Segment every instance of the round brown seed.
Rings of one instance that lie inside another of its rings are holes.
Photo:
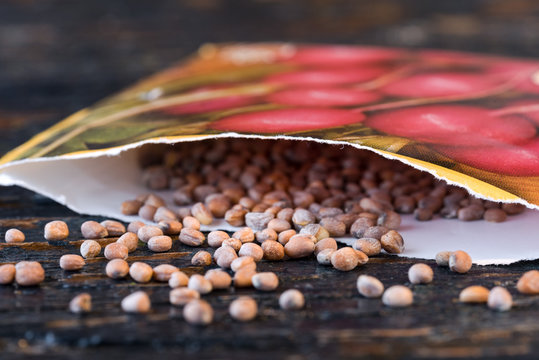
[[[243,267],[241,268],[235,272],[233,280],[234,280],[234,286],[237,287],[250,287],[253,285],[252,282],[252,277],[256,274],[255,270],[252,269],[248,267]]]
[[[145,263],[141,262],[136,262],[132,263],[129,269],[129,275],[137,282],[141,283],[145,283],[149,282],[152,278],[153,274],[153,270],[151,266]]]
[[[392,230],[391,231],[387,228],[383,226],[374,226],[367,228],[364,233],[363,237],[368,238],[374,238],[380,240],[381,240],[382,236],[388,233],[389,232],[393,232],[398,234],[396,231]]]
[[[316,219],[315,215],[311,212],[308,210],[300,208],[299,208],[294,211],[291,221],[292,220],[293,224],[299,229],[309,224],[315,223]]]
[[[200,223],[201,224],[206,225],[210,225],[213,221],[213,216],[212,214],[206,207],[203,203],[200,202],[195,204],[191,207],[191,212],[194,218],[195,217]]]
[[[186,287],[188,284],[189,278],[184,272],[180,271],[177,271],[172,273],[168,282],[169,286],[172,288]]]
[[[242,268],[246,268],[250,269],[254,271],[256,270],[256,264],[254,260],[251,256],[244,256],[236,258],[230,265],[230,268],[235,272]]]
[[[223,246],[219,248],[214,252],[214,258],[218,266],[222,267],[223,268],[230,268],[232,262],[238,257],[235,251],[232,247],[228,246]]]
[[[124,298],[121,302],[121,306],[124,312],[133,313],[148,313],[151,307],[151,302],[149,296],[143,291],[138,291],[131,294]]]
[[[157,208],[156,212],[154,213],[153,220],[154,222],[158,223],[162,221],[177,221],[177,216],[173,211],[168,208],[164,206],[162,206]]]
[[[448,267],[449,265],[449,259],[451,255],[452,252],[450,251],[443,251],[438,253],[437,252],[435,259],[438,266],[444,266]]]
[[[69,235],[69,231],[68,227],[66,223],[62,221],[56,220],[46,224],[44,230],[44,236],[46,240],[51,241],[56,241],[65,240]]]
[[[358,263],[358,257],[355,250],[349,247],[344,247],[332,253],[331,259],[331,263],[335,269],[342,271],[348,271],[352,270],[357,267]]]
[[[191,262],[191,264],[195,266],[207,266],[211,265],[212,261],[212,257],[210,253],[206,251],[199,251],[192,257]]]
[[[147,242],[148,249],[149,249],[154,252],[165,252],[171,249],[172,247],[172,241],[171,237],[164,235],[160,235],[162,236],[155,236],[149,239],[148,244]]]
[[[357,280],[357,288],[359,293],[363,296],[369,298],[377,298],[381,297],[384,291],[384,286],[382,282],[376,278],[372,276],[364,275],[360,275]]]
[[[482,286],[469,286],[462,290],[459,295],[459,301],[465,303],[486,303],[488,299],[489,293],[490,291],[486,288]]]
[[[280,233],[286,230],[292,229],[291,228],[291,224],[286,220],[278,218],[271,219],[267,226],[269,230],[270,229],[274,230],[276,233]]]
[[[15,277],[15,265],[11,264],[3,264],[5,265],[0,265],[0,285],[5,285],[10,284],[14,281]]]
[[[191,301],[184,307],[183,312],[184,319],[189,323],[195,325],[206,325],[210,324],[213,320],[213,310],[209,303],[200,299],[196,299]]]
[[[404,250],[404,242],[402,237],[396,230],[391,230],[385,234],[381,238],[381,245],[384,250],[388,253],[393,254],[401,254]]]
[[[256,301],[252,297],[246,296],[242,296],[230,303],[229,309],[229,313],[232,318],[236,320],[244,322],[249,321],[255,318],[258,311],[258,307]]]
[[[459,251],[452,252],[449,259],[449,266],[450,270],[459,273],[467,273],[471,269],[472,265],[472,260],[470,256],[464,251],[458,250]]]
[[[331,265],[331,258],[333,254],[336,250],[328,248],[321,251],[317,254],[317,260],[319,264],[324,265]]]
[[[163,232],[166,235],[177,235],[179,234],[183,227],[182,223],[180,221],[176,220],[161,220],[163,221],[159,221],[158,226]]]
[[[275,217],[272,213],[258,212],[250,212],[245,215],[245,224],[250,228],[255,231],[257,231],[265,229],[270,221]]]
[[[111,260],[117,258],[124,259],[124,260],[128,258],[128,248],[124,245],[116,242],[114,243],[107,244],[104,250],[104,255],[107,260]]]
[[[137,232],[137,236],[142,242],[147,243],[150,239],[151,238],[155,236],[159,236],[163,235],[163,231],[159,228],[155,226],[149,225],[145,225],[140,228]]]
[[[235,238],[228,238],[223,241],[222,246],[227,246],[231,247],[237,252],[241,249],[242,243],[241,241]]]
[[[232,238],[240,240],[242,244],[243,243],[253,242],[255,238],[255,235],[252,228],[246,227],[245,227],[240,229],[233,233]]]
[[[106,228],[102,225],[99,223],[95,221],[87,221],[81,224],[81,232],[82,236],[86,239],[95,239],[104,238],[108,236],[108,232]]]
[[[256,240],[260,243],[262,243],[268,240],[272,241],[276,241],[278,236],[276,232],[272,229],[266,228],[266,229],[259,231],[255,233]]]
[[[264,253],[263,249],[258,245],[254,243],[246,243],[241,246],[241,247],[238,253],[239,256],[249,256],[253,258],[255,262],[262,260]]]
[[[83,266],[84,268],[85,263],[84,259],[79,255],[71,254],[66,254],[61,257],[59,261],[60,267],[64,270],[74,271],[75,270],[80,270]]]
[[[313,253],[315,248],[315,244],[312,239],[312,238],[306,235],[296,235],[287,242],[285,246],[285,254],[291,258],[300,258],[309,256]]]
[[[224,216],[226,222],[233,226],[237,227],[245,225],[245,223],[244,218],[248,211],[246,209],[240,208],[234,208],[227,210]]]
[[[232,280],[231,276],[226,272],[222,270],[218,269],[212,269],[207,271],[204,277],[210,281],[213,289],[225,289],[230,287]]]
[[[380,254],[382,249],[381,242],[378,240],[374,238],[360,238],[354,242],[353,247],[356,250],[362,251],[364,253],[369,256],[373,256],[378,255]]]
[[[458,210],[457,215],[458,219],[462,221],[473,221],[482,219],[484,212],[484,208],[481,206],[474,204],[471,205],[463,207]]]
[[[254,274],[251,279],[253,285],[257,290],[266,291],[272,291],[276,289],[279,284],[279,280],[276,274],[272,272],[263,272]]]
[[[5,234],[5,242],[8,243],[20,243],[25,241],[25,236],[23,232],[17,229],[13,228],[8,230],[7,230]]]
[[[170,279],[173,273],[180,271],[177,267],[169,264],[161,264],[153,268],[153,277],[156,281],[163,282],[168,282]]]
[[[91,298],[90,294],[86,293],[81,293],[73,298],[70,302],[69,305],[69,309],[71,312],[79,314],[80,313],[87,313],[91,311],[92,305]]]
[[[205,239],[205,237],[203,233],[195,229],[186,227],[181,230],[179,237],[180,242],[181,242],[186,245],[195,247],[200,246],[204,243]]]
[[[213,288],[211,282],[203,276],[198,274],[194,274],[189,278],[188,287],[190,289],[196,290],[197,291],[201,294],[207,294],[211,292]]]
[[[86,240],[81,244],[80,249],[80,251],[81,255],[85,258],[93,258],[99,255],[101,251],[101,246],[97,241],[93,240]]]
[[[317,255],[323,250],[328,249],[337,250],[338,246],[336,240],[333,238],[328,238],[330,237],[323,239],[318,241],[315,245],[315,249],[314,251],[315,255]]]
[[[195,290],[184,287],[178,287],[170,291],[169,296],[169,300],[172,305],[181,306],[185,305],[191,301],[200,299],[200,294]]]
[[[346,233],[346,224],[343,222],[332,217],[321,218],[320,225],[324,228],[325,228],[331,237],[341,237],[345,235]]]
[[[230,237],[227,232],[221,231],[212,231],[208,234],[207,239],[208,245],[214,248],[217,248],[221,246],[224,240],[229,239]]]
[[[539,294],[539,270],[530,270],[523,274],[518,281],[516,286],[518,291],[523,294],[535,295]]]
[[[130,223],[129,222],[127,229],[128,232],[131,232],[137,234],[139,229],[144,226],[147,225],[141,221],[134,221]]]
[[[511,294],[504,288],[500,286],[496,286],[490,290],[487,302],[488,308],[498,311],[507,311],[511,309],[513,302]]]
[[[490,208],[485,211],[483,215],[483,219],[490,222],[502,222],[506,220],[507,218],[507,214],[502,209],[496,208]]]
[[[264,259],[272,261],[275,261],[283,259],[285,254],[283,245],[276,241],[264,241],[261,246],[262,249],[264,254]]]
[[[298,310],[303,308],[305,304],[305,300],[303,294],[299,290],[293,289],[289,289],[282,293],[279,298],[279,303],[280,307],[284,310]]]
[[[121,259],[113,259],[108,262],[105,269],[107,276],[113,279],[120,279],[126,277],[129,272],[130,269],[128,264],[125,260]]]
[[[125,245],[128,250],[129,253],[134,251],[137,249],[138,245],[138,238],[136,234],[131,232],[127,232],[120,236],[116,242]]]
[[[432,282],[433,276],[433,271],[431,267],[426,264],[421,263],[417,263],[410,267],[408,271],[408,275],[409,279],[412,284],[426,284]]]
[[[287,243],[291,237],[297,234],[298,233],[294,230],[292,229],[290,230],[286,230],[278,234],[278,240],[283,246],[287,244]]]
[[[103,226],[104,226],[108,233],[108,236],[112,236],[115,237],[120,236],[126,232],[126,228],[125,227],[121,222],[113,220],[106,220],[99,223]]]
[[[43,268],[39,262],[33,261],[21,261],[15,265],[15,280],[18,285],[25,286],[32,286],[37,285],[44,281],[45,276],[45,272]]]
[[[519,214],[525,211],[526,209],[526,207],[524,205],[515,203],[503,203],[502,206],[502,210],[503,210],[509,215],[514,215]]]
[[[137,215],[139,211],[140,207],[144,204],[140,201],[136,200],[128,200],[123,202],[121,206],[121,210],[122,214],[127,215]]]
[[[384,226],[385,227],[391,230],[396,230],[400,227],[401,223],[401,216],[397,213],[393,211],[387,211],[382,214],[379,217],[377,221],[378,225]]]
[[[413,295],[412,291],[408,288],[404,286],[400,285],[394,285],[385,290],[382,297],[382,301],[386,306],[395,307],[403,307],[410,306],[413,302]]]
[[[142,218],[146,220],[152,221],[155,213],[157,209],[158,208],[152,205],[145,204],[139,208],[138,215]]]
[[[323,239],[329,238],[330,237],[330,233],[324,227],[319,224],[309,224],[300,229],[300,234],[305,234],[314,236],[316,238],[317,242]]]
[[[200,230],[201,224],[199,220],[194,217],[190,216],[185,216],[182,221],[184,229],[187,228],[196,230]]]

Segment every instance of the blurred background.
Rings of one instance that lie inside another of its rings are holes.
[[[207,42],[258,41],[281,41],[380,45],[453,49],[532,57],[539,57],[539,0],[451,0],[447,1],[419,0],[335,0],[229,0],[102,0],[84,1],[62,0],[1,0],[0,5],[0,155],[71,113],[117,91],[143,77],[173,64]]]

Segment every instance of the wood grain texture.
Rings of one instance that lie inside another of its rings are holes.
[[[539,261],[496,267],[474,267],[468,275],[460,276],[434,266],[434,284],[412,286],[417,303],[408,309],[388,309],[378,301],[360,298],[354,285],[358,274],[377,275],[386,285],[407,284],[407,268],[415,261],[387,256],[374,259],[366,266],[345,274],[316,265],[312,259],[260,264],[259,269],[278,272],[282,283],[276,292],[262,293],[247,289],[215,292],[206,297],[216,310],[216,323],[206,328],[191,327],[182,320],[181,309],[168,305],[168,285],[156,283],[138,285],[129,280],[115,281],[104,277],[104,258],[91,259],[81,272],[65,272],[57,266],[60,255],[77,252],[80,241],[80,223],[90,218],[80,216],[45,198],[16,187],[0,188],[0,236],[10,227],[18,227],[26,233],[28,242],[20,246],[0,244],[0,263],[32,259],[41,261],[46,271],[46,280],[39,288],[0,287],[0,358],[22,358],[30,355],[60,358],[122,358],[128,354],[133,358],[229,358],[233,355],[238,359],[267,358],[321,359],[332,358],[505,358],[509,356],[533,359],[539,351],[539,298],[516,295],[514,285],[522,272],[539,267]],[[0,154],[5,152],[69,114],[179,60],[205,42],[279,40],[310,42],[362,43],[412,47],[434,47],[539,57],[539,10],[535,1],[465,1],[435,2],[422,0],[406,1],[272,1],[222,0],[157,1],[123,0],[76,2],[65,0],[8,0],[0,2]],[[482,306],[470,306],[457,303],[459,290],[472,284],[508,286],[518,305],[509,313],[495,313]],[[169,262],[195,274],[204,270],[190,266],[189,259],[194,250],[176,243],[171,253],[155,255],[138,249],[128,261],[142,259],[153,265]],[[227,317],[227,305],[239,294],[252,294],[260,304],[260,314],[256,321],[244,325]],[[125,315],[119,307],[121,298],[141,287],[150,294],[154,310],[146,316]],[[308,306],[302,311],[286,313],[278,309],[277,295],[291,286],[304,291]],[[52,245],[45,243],[41,232],[47,220],[65,218],[72,232],[68,241]],[[74,295],[84,291],[92,293],[95,311],[82,317],[67,313],[67,304]]]

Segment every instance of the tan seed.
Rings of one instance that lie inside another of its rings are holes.
[[[130,269],[128,264],[125,260],[121,259],[113,259],[108,262],[105,269],[107,276],[113,279],[120,279],[126,277],[129,272]]]
[[[144,226],[147,225],[141,221],[134,221],[130,223],[129,222],[127,229],[128,232],[131,232],[137,234],[139,229]]]
[[[131,232],[127,232],[120,236],[116,242],[125,245],[128,250],[128,254],[134,251],[138,248],[138,238],[136,234]]]
[[[323,250],[328,249],[337,250],[338,246],[336,240],[333,238],[328,238],[330,237],[323,239],[318,241],[315,245],[315,249],[314,251],[315,255],[317,255]]]
[[[238,253],[239,256],[249,256],[253,258],[255,262],[262,260],[264,253],[263,249],[258,245],[254,243],[244,243],[241,247]]]
[[[284,310],[298,310],[303,308],[305,304],[304,296],[299,290],[293,289],[289,289],[282,293],[279,298],[279,303],[280,307]]]
[[[73,271],[82,269],[83,266],[84,268],[85,263],[84,259],[79,255],[72,254],[68,254],[62,256],[59,261],[60,267],[64,270]]]
[[[223,268],[230,268],[231,265],[234,260],[238,257],[236,253],[232,247],[228,246],[223,246],[219,248],[214,252],[214,258],[218,266],[219,266]]]
[[[517,283],[517,290],[521,293],[531,295],[535,295],[539,294],[539,270],[530,270],[523,274]]]
[[[316,219],[315,215],[311,212],[308,210],[300,208],[299,208],[294,211],[291,221],[292,220],[293,224],[299,229],[309,224],[315,223]]]
[[[95,221],[87,221],[81,224],[81,232],[82,236],[86,239],[97,239],[104,238],[108,236],[108,232],[106,228],[102,225],[99,223]]]
[[[184,229],[185,228],[187,228],[196,230],[200,230],[201,224],[199,220],[192,216],[185,216],[182,221]]]
[[[313,253],[315,248],[315,244],[309,236],[305,235],[296,235],[287,242],[285,246],[285,254],[291,258],[300,258],[309,256]]]
[[[323,239],[329,238],[330,237],[330,233],[324,227],[319,224],[309,224],[300,229],[302,230],[298,233],[302,234],[306,234],[314,236],[316,238],[317,242]]]
[[[268,240],[272,241],[276,241],[278,236],[276,232],[272,229],[266,228],[266,229],[259,231],[255,233],[256,240],[260,243],[262,243]]]
[[[464,251],[458,250],[459,251],[452,252],[449,259],[449,266],[450,270],[459,273],[467,273],[471,269],[472,265],[472,260],[470,256]]]
[[[211,292],[213,288],[211,282],[203,276],[198,274],[194,274],[189,278],[188,287],[190,289],[191,289],[195,290],[201,294],[207,294]]]
[[[33,261],[21,261],[15,265],[15,280],[18,285],[25,286],[32,286],[37,285],[44,281],[45,277],[45,272],[43,268],[39,262]]]
[[[213,310],[210,304],[203,300],[198,299],[190,301],[184,308],[183,313],[184,319],[189,323],[195,325],[206,325],[210,324],[213,320]]]
[[[177,216],[173,211],[168,208],[164,206],[162,206],[157,208],[155,214],[154,212],[153,221],[157,223],[158,223],[162,221],[176,221],[178,220]]]
[[[5,265],[0,265],[0,285],[5,285],[10,284],[14,281],[15,277],[15,265],[11,264],[3,264]]]
[[[326,229],[329,234],[330,237],[341,237],[345,235],[346,233],[346,224],[343,222],[332,217],[321,218],[320,224],[322,227]]]
[[[232,238],[234,237],[226,239],[222,242],[222,246],[227,246],[231,247],[237,252],[241,249],[242,243],[241,241],[236,238]]]
[[[253,285],[252,282],[252,277],[256,274],[255,270],[252,269],[248,267],[242,267],[237,271],[235,272],[233,280],[234,280],[234,286],[237,287],[250,287]]]
[[[506,212],[501,209],[497,208],[492,208],[486,210],[483,215],[483,219],[490,222],[502,222],[506,220],[507,216]]]
[[[218,248],[222,245],[223,241],[230,238],[230,237],[227,232],[221,231],[212,231],[208,234],[207,239],[209,247]]]
[[[161,220],[163,221],[159,221],[158,226],[163,232],[166,235],[177,235],[179,234],[183,227],[182,223],[180,221],[176,220]]]
[[[451,255],[452,252],[450,251],[442,251],[438,253],[437,252],[435,259],[438,266],[447,267],[449,266],[449,259]]]
[[[204,277],[210,281],[213,289],[226,289],[230,287],[232,280],[231,276],[226,272],[222,270],[218,269],[212,269],[207,271]]]
[[[291,229],[291,224],[286,220],[278,218],[277,218],[270,220],[270,221],[267,226],[270,229],[274,230],[276,233],[280,233],[287,230]]]
[[[469,286],[462,290],[459,295],[459,301],[465,303],[485,303],[487,302],[490,291],[486,288],[482,286]]]
[[[172,288],[186,287],[188,284],[189,278],[184,272],[180,271],[177,271],[172,273],[168,282],[169,286]]]
[[[358,263],[358,257],[355,250],[350,247],[344,247],[332,253],[331,259],[331,263],[335,269],[342,271],[350,271],[357,267]]]
[[[159,236],[163,235],[163,231],[158,227],[150,225],[145,225],[140,228],[137,232],[137,236],[142,242],[147,243],[151,238],[155,236]]]
[[[101,225],[105,227],[108,233],[108,236],[116,237],[120,236],[126,232],[126,228],[125,227],[121,222],[113,220],[105,220],[100,223]]]
[[[255,238],[255,235],[252,229],[248,227],[244,227],[240,229],[233,233],[232,238],[240,240],[242,244],[243,243],[253,242]]]
[[[353,247],[355,249],[361,251],[367,255],[370,256],[380,255],[382,249],[381,242],[378,240],[374,238],[360,238],[354,242]]]
[[[107,244],[104,250],[104,255],[107,260],[111,260],[116,258],[123,259],[125,259],[124,260],[128,258],[128,248],[124,245],[116,242],[114,243]]]
[[[127,215],[137,215],[139,211],[140,207],[144,204],[140,201],[136,200],[127,200],[129,201],[124,201],[121,206],[121,210],[122,214]]]
[[[213,221],[213,216],[212,214],[206,207],[203,203],[199,202],[199,203],[194,204],[191,209],[191,212],[194,218],[195,217],[200,223],[201,224],[206,225],[210,225]]]
[[[366,275],[360,275],[357,280],[357,288],[359,293],[363,296],[369,298],[377,298],[381,297],[384,291],[384,286],[382,282],[375,277]]]
[[[81,255],[85,258],[93,258],[99,255],[101,251],[101,246],[97,241],[93,240],[86,240],[81,244],[80,251]]]
[[[298,233],[294,230],[293,229],[289,230],[286,230],[278,234],[278,240],[284,247],[290,239],[290,238],[297,234]]]
[[[383,249],[387,252],[391,254],[401,254],[404,250],[404,242],[402,237],[396,230],[391,230],[385,234],[381,236],[381,245]]]
[[[90,294],[86,293],[81,293],[73,298],[70,302],[69,305],[69,310],[74,313],[80,314],[81,313],[87,313],[91,311],[92,305],[91,298]]]
[[[168,282],[170,279],[173,273],[180,271],[177,267],[169,264],[161,264],[153,268],[153,276],[156,281],[163,282]]]
[[[131,294],[124,298],[121,302],[121,306],[124,312],[133,313],[146,313],[150,311],[151,306],[151,302],[149,296],[143,291],[138,291]]]
[[[243,256],[236,258],[230,265],[230,269],[231,267],[232,271],[236,272],[240,269],[245,268],[251,269],[253,271],[257,270],[256,269],[256,264],[254,260],[251,256]]]
[[[249,212],[245,209],[241,209],[233,208],[228,210],[227,210],[224,216],[226,222],[233,226],[237,227],[245,225],[245,219],[244,221],[245,215]]]
[[[283,259],[285,254],[283,245],[276,241],[273,241],[269,240],[271,241],[266,241],[262,243],[261,247],[263,251],[264,255],[264,259],[272,261],[275,261]]]
[[[69,231],[68,227],[66,223],[62,221],[56,220],[46,224],[44,230],[44,236],[46,240],[51,241],[56,241],[65,240],[69,235]]]
[[[21,243],[25,241],[25,236],[23,232],[17,229],[12,228],[12,229],[7,230],[5,234],[5,239],[6,243]]]
[[[179,237],[180,242],[181,242],[186,245],[195,247],[200,246],[204,243],[205,239],[205,237],[203,233],[195,229],[186,227],[181,230]]]
[[[158,208],[152,205],[145,204],[139,208],[138,215],[142,218],[149,221],[153,221],[154,216],[157,209]]]
[[[148,249],[149,249],[154,252],[165,252],[171,249],[172,247],[172,241],[171,237],[164,235],[160,236],[155,236],[149,239],[148,244],[147,242]]]
[[[207,266],[211,265],[212,261],[212,257],[210,253],[206,251],[199,251],[192,257],[191,262],[191,264],[195,266]]]
[[[263,230],[263,229],[267,228],[268,223],[275,217],[272,213],[258,212],[250,212],[245,215],[245,223],[247,226],[255,231]]]
[[[336,250],[334,250],[329,248],[321,251],[317,254],[317,262],[322,265],[331,265],[331,258],[333,254]]]
[[[409,279],[412,284],[426,284],[432,282],[433,276],[433,271],[431,267],[426,264],[421,263],[417,263],[409,268],[408,275]]]
[[[253,275],[251,280],[253,285],[257,290],[266,291],[272,291],[277,288],[279,284],[279,280],[276,274],[272,272],[263,272]]]
[[[195,300],[200,299],[200,294],[195,290],[184,287],[177,287],[170,291],[169,296],[169,300],[172,305],[181,306],[185,305],[191,301]]]
[[[490,290],[487,302],[488,308],[498,311],[507,311],[511,309],[513,302],[511,294],[504,288],[500,286],[496,286]]]
[[[400,285],[395,285],[390,287],[384,292],[382,297],[382,301],[386,306],[395,307],[405,307],[410,306],[413,302],[413,294],[411,290],[407,287]]]
[[[256,301],[252,297],[246,296],[242,296],[230,303],[229,309],[229,313],[232,318],[238,321],[246,322],[251,320],[255,318],[258,311],[258,307]]]
[[[136,262],[132,263],[129,269],[129,275],[137,282],[141,283],[145,283],[149,282],[152,278],[153,274],[153,270],[151,266],[145,263],[141,262]]]

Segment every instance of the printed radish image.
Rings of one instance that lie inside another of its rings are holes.
[[[355,68],[341,69],[309,70],[283,73],[270,76],[266,79],[267,83],[295,86],[324,86],[360,83],[375,79],[388,71],[386,68],[377,66],[367,66]]]
[[[182,115],[197,114],[241,107],[253,104],[257,102],[257,97],[248,95],[231,95],[233,96],[228,96],[212,99],[197,101],[181,105],[170,106],[162,109],[162,112],[173,115]]]
[[[375,63],[394,60],[405,55],[404,51],[398,49],[394,49],[375,47],[361,47],[339,46],[316,46],[312,47],[299,47],[294,55],[289,60],[296,63],[305,65],[328,66],[344,66],[358,64],[362,64],[370,62]]]
[[[428,65],[429,63],[440,64],[460,65],[477,66],[481,66],[488,62],[495,60],[497,58],[490,56],[453,51],[439,50],[420,50],[418,53],[419,59],[423,61]]]
[[[459,96],[469,95],[480,92],[485,92],[493,89],[502,84],[502,80],[478,74],[451,72],[441,72],[439,73],[429,73],[413,75],[393,82],[382,88],[381,91],[389,96],[411,98],[425,98],[449,96]]]
[[[365,125],[388,134],[409,138],[422,142],[452,145],[480,145],[496,143],[518,144],[535,137],[536,129],[528,120],[518,115],[508,115],[501,117],[493,116],[488,109],[469,106],[447,105],[432,105],[418,107],[397,109],[373,114],[366,119]]]
[[[278,104],[294,106],[319,106],[323,107],[336,106],[346,106],[366,104],[378,101],[383,97],[379,94],[371,91],[366,91],[358,89],[336,88],[318,88],[304,89],[294,89],[284,90],[270,95],[266,98],[269,102]]]
[[[516,101],[508,104],[504,107],[500,109],[493,110],[491,113],[496,116],[505,116],[509,114],[519,114],[524,117],[530,120],[537,125],[539,125],[539,98],[534,100],[526,100]]]
[[[232,131],[248,133],[282,133],[300,131],[315,130],[359,123],[365,119],[365,115],[361,113],[346,110],[334,109],[306,108],[297,108],[293,109],[282,109],[243,113],[223,118],[218,120],[210,125],[211,129],[223,131]]]
[[[539,140],[533,140],[528,143],[520,146],[511,145],[499,146],[474,147],[470,146],[457,147],[449,146],[434,146],[433,148],[440,153],[458,162],[480,169],[501,174],[516,176],[539,176]]]

